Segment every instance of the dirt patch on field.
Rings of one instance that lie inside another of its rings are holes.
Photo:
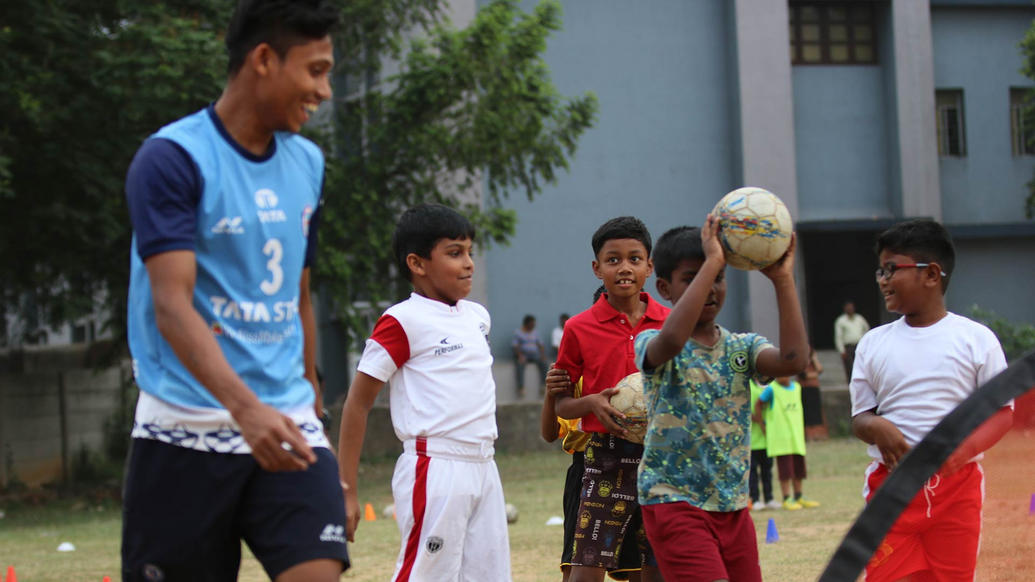
[[[986,474],[986,495],[983,516],[983,530],[977,577],[981,580],[1010,581],[1029,579],[1035,569],[1035,554],[1031,553],[1035,545],[1035,514],[1031,514],[1035,484],[1035,427],[1011,430],[998,444],[988,451],[982,464]]]

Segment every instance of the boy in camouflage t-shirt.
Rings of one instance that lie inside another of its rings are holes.
[[[637,365],[643,371],[649,421],[638,478],[638,492],[645,528],[665,580],[761,580],[754,526],[748,513],[748,471],[750,463],[750,378],[796,374],[807,365],[808,344],[793,277],[794,240],[782,259],[761,272],[772,281],[776,293],[782,348],[778,349],[757,333],[733,333],[714,323],[726,295],[725,260],[717,237],[718,221],[710,215],[703,229],[680,227],[666,232],[658,241],[654,254],[658,293],[675,305],[661,330],[645,330],[634,340]]]

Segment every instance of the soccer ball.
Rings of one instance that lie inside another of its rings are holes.
[[[647,427],[646,404],[643,395],[643,389],[642,376],[640,372],[635,372],[625,377],[615,386],[619,391],[610,397],[610,405],[626,416],[625,419],[614,418],[627,432],[624,438],[630,442],[639,443],[643,442]]]
[[[518,509],[514,505],[510,503],[506,503],[505,507],[507,523],[510,524],[515,523],[518,519]]]
[[[728,264],[741,270],[753,270],[762,269],[774,263],[782,257],[790,244],[793,225],[789,212],[783,202],[776,196],[765,189],[754,187],[743,187],[726,194],[715,206],[711,213],[720,221],[719,237]]]

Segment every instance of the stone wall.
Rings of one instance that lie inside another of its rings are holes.
[[[105,368],[93,367],[97,352],[81,346],[33,349],[7,353],[0,357],[0,488],[17,481],[32,487],[69,478],[73,458],[83,449],[93,452],[101,452],[104,446],[105,425],[124,404],[131,377],[128,360]]]

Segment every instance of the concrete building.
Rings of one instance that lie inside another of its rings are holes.
[[[567,96],[594,90],[600,101],[599,121],[581,140],[570,171],[532,203],[517,195],[509,201],[520,217],[511,245],[489,249],[481,275],[488,283],[485,300],[493,316],[492,346],[500,365],[510,361],[509,339],[525,313],[537,315],[544,342],[559,313],[585,310],[598,283],[590,268],[592,231],[610,217],[629,214],[641,217],[656,237],[672,226],[700,223],[723,193],[743,185],[762,186],[778,194],[789,206],[799,234],[799,281],[812,341],[819,350],[833,348],[832,323],[848,297],[871,323],[890,321],[874,283],[873,235],[895,222],[918,216],[942,220],[954,234],[958,255],[956,271],[946,299],[950,309],[965,314],[974,303],[1015,321],[1035,322],[1035,306],[1028,297],[1035,286],[1035,223],[1024,218],[1023,205],[1035,165],[1013,107],[1033,82],[1021,74],[1022,57],[1017,46],[1035,16],[1035,8],[1026,0],[892,0],[888,1],[654,0],[647,2],[564,0],[564,29],[549,38],[546,58],[559,91]],[[776,339],[775,304],[769,282],[762,275],[728,271],[730,290],[720,322],[733,329],[754,329]],[[502,400],[509,394],[510,372],[496,374]]]

